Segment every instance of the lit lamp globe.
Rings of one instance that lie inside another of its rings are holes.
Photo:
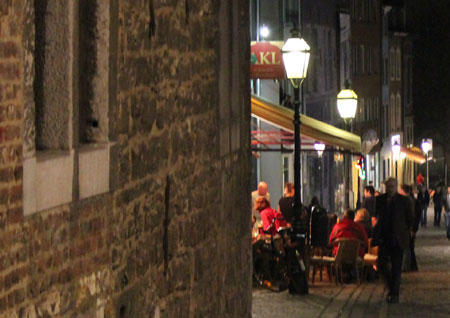
[[[292,85],[296,88],[298,88],[306,76],[310,57],[310,47],[303,38],[300,38],[298,29],[292,29],[291,32],[291,37],[287,40],[282,48],[282,56],[287,78],[291,81]]]
[[[314,148],[318,153],[319,158],[321,158],[324,150],[325,150],[325,144],[319,142],[315,142],[314,144]]]
[[[344,120],[347,124],[351,122],[353,118],[355,118],[357,107],[358,101],[358,97],[356,93],[348,87],[340,91],[337,97],[337,105],[338,111],[340,115]]]
[[[398,160],[400,157],[401,148],[399,142],[398,144],[398,140],[397,142],[396,140],[392,146],[392,150],[394,158],[394,160]]]
[[[265,25],[263,25],[262,27],[261,25],[260,31],[260,35],[263,39],[263,40],[265,39],[269,36],[270,32],[269,28]]]
[[[429,141],[428,140],[424,140],[421,145],[422,149],[425,154],[428,154],[431,149],[431,145]]]

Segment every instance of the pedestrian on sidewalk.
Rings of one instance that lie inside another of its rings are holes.
[[[445,203],[444,208],[445,206],[445,216],[446,232],[446,236],[450,241],[450,185],[447,190],[447,192],[444,203]]]
[[[417,262],[415,252],[415,242],[416,236],[421,218],[421,210],[420,206],[418,202],[414,197],[411,185],[404,184],[400,187],[399,194],[403,195],[409,199],[414,216],[412,229],[410,235],[409,249],[405,250],[404,256],[403,267],[403,271],[418,271]]]
[[[389,303],[397,303],[399,300],[399,295],[402,269],[403,251],[409,248],[410,235],[413,223],[413,212],[408,198],[397,193],[397,179],[390,177],[385,181],[386,193],[379,196],[376,202],[377,223],[374,229],[374,245],[379,247],[378,265],[382,276],[386,282],[388,290],[388,298],[385,300]]]
[[[427,223],[427,211],[430,201],[430,197],[428,189],[423,185],[419,185],[418,188],[418,197],[417,199],[420,205],[421,211],[421,223],[420,221],[421,226],[426,227]]]
[[[442,210],[444,203],[444,198],[442,190],[442,186],[438,185],[435,191],[433,196],[434,210],[434,226],[439,227],[440,227]]]

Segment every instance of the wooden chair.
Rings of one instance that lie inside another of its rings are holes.
[[[312,268],[312,274],[311,281],[313,285],[314,283],[315,277],[317,270],[319,270],[320,276],[320,281],[322,281],[322,275],[324,266],[325,267],[327,271],[327,272],[330,282],[332,281],[331,272],[329,262],[323,260],[324,256],[327,256],[329,251],[328,248],[324,247],[313,247],[312,250],[312,254],[313,254],[310,258],[310,264]]]
[[[354,266],[357,275],[358,285],[361,282],[359,272],[360,267],[362,268],[363,263],[363,259],[358,256],[360,246],[362,242],[360,240],[353,238],[340,238],[335,241],[335,244],[338,244],[337,254],[333,257],[323,257],[323,262],[327,263],[334,267],[336,284],[342,279],[342,267],[346,265]]]
[[[369,239],[368,246],[368,254],[367,252],[364,256],[363,262],[364,260],[363,273],[363,277],[365,277],[365,272],[367,267],[373,267],[377,265],[378,255],[378,246],[372,246],[372,239]]]

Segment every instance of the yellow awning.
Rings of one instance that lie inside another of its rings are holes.
[[[301,123],[300,133],[301,135],[324,143],[333,146],[346,150],[358,153],[361,153],[361,140],[360,136],[351,133],[328,124],[312,118],[305,115],[301,115]],[[252,114],[257,117],[287,131],[294,132],[294,126],[293,121],[294,111],[268,101],[259,97],[252,95],[251,100],[251,106]]]
[[[405,154],[407,158],[417,163],[421,164],[426,162],[426,158],[422,150],[416,147],[407,148],[403,147],[401,147],[401,152]]]

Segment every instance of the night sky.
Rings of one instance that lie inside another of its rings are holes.
[[[450,0],[406,0],[408,11],[408,28],[414,37],[414,96],[415,132],[416,144],[420,144],[421,139],[425,137],[432,137],[435,145],[439,144],[443,147],[448,159],[450,150]]]

